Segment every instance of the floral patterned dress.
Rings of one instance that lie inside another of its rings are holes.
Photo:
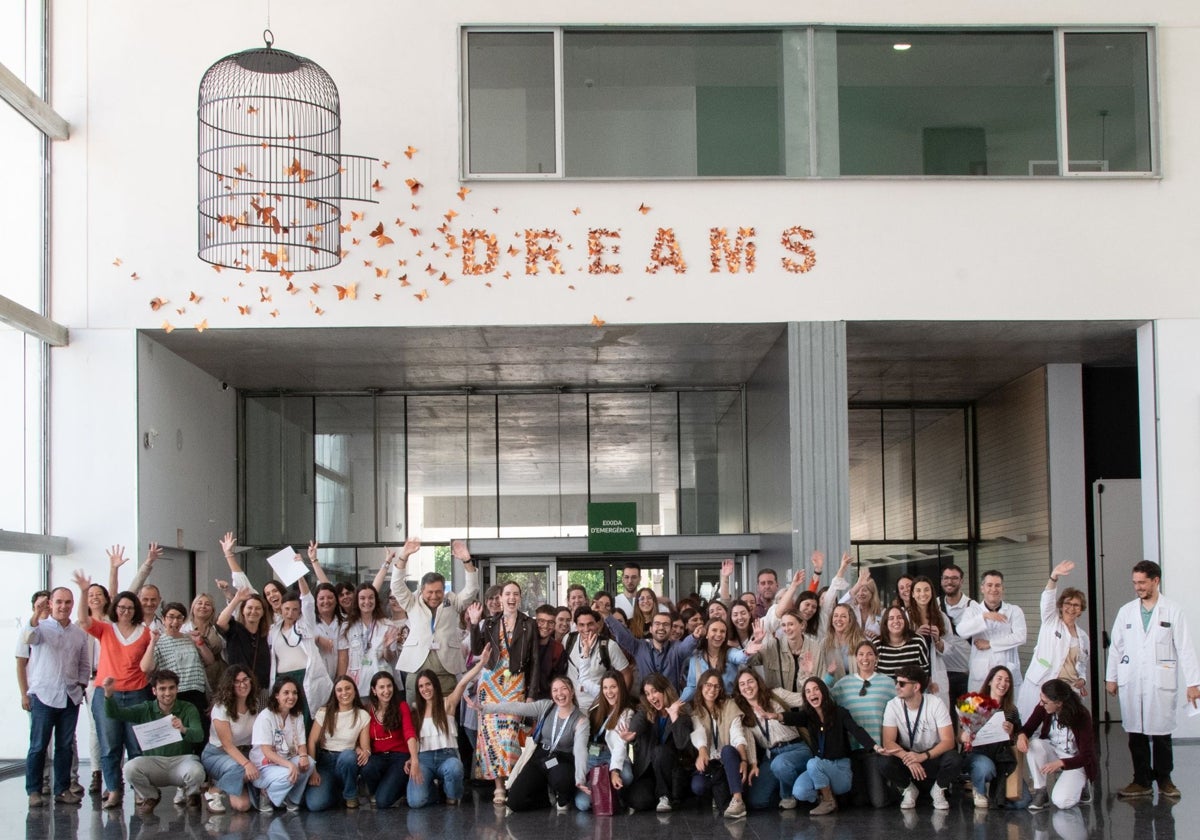
[[[503,714],[480,715],[474,771],[475,778],[493,779],[507,777],[510,768],[516,763],[521,751],[520,734],[522,730],[522,717]],[[494,668],[482,670],[479,681],[479,703],[522,702],[526,699],[525,674],[512,674],[509,668],[510,658],[506,633],[500,632],[499,655]]]

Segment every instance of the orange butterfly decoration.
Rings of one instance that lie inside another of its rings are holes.
[[[155,297],[149,301],[150,308],[154,311],[157,311],[170,302],[159,297]]]
[[[408,279],[408,274],[403,274],[398,279],[400,283],[401,287],[406,287],[412,285]]]
[[[112,265],[116,267],[120,267],[121,266],[123,262],[121,258],[118,257],[113,260]]]
[[[244,316],[250,314],[250,305],[238,305],[239,314]]]
[[[369,267],[373,266],[373,260],[362,260],[364,267]]]
[[[234,167],[234,172],[240,176],[248,173],[248,168],[243,164],[239,164]]]
[[[637,211],[644,215],[649,213],[652,208],[644,203],[641,203]]]
[[[607,322],[595,315],[591,318],[591,325],[597,327],[601,327]]]
[[[472,191],[464,186],[459,189],[456,193],[461,200],[465,201],[466,196]]]
[[[280,270],[279,274],[282,279],[289,280],[294,276],[294,272],[289,271],[285,270]]]
[[[258,113],[258,109],[252,105],[247,107],[247,113],[251,115]]]
[[[137,272],[133,272],[130,276],[132,280],[137,281],[141,279]]]
[[[181,316],[185,314],[186,310],[186,308],[182,307],[176,309],[177,314]]]
[[[350,232],[352,225],[350,224],[339,224],[339,228],[341,233]]]
[[[421,206],[415,203],[410,203],[410,206],[413,211],[419,211]]]
[[[413,296],[419,301],[423,301],[427,299],[429,295],[428,290],[423,289]]]
[[[382,167],[386,170],[390,167],[390,161],[384,160],[382,160],[381,163]]]
[[[192,291],[189,296],[189,301],[198,304],[201,302],[202,298],[203,297]]]
[[[431,263],[427,263],[425,270],[430,276],[436,275],[438,273],[436,268],[435,270]]]
[[[512,245],[510,245],[507,250],[507,253],[511,256],[516,256],[520,254],[520,250],[516,247]]]
[[[382,294],[380,293],[375,293],[373,296],[375,301],[377,301],[381,300]]]
[[[279,309],[274,309],[268,314],[273,318],[278,317],[279,313]]]
[[[372,184],[372,189],[377,192],[385,190],[384,189],[380,182],[377,178]]]
[[[377,278],[387,278],[391,269],[375,267],[375,273]]]
[[[310,290],[314,295],[319,294],[321,286],[315,282],[310,285]]]
[[[264,249],[260,257],[273,267],[277,267],[279,263],[279,256],[278,254]]]
[[[453,218],[460,214],[450,208],[444,215],[446,222],[451,222]]]
[[[169,334],[176,328],[167,321],[164,321],[161,328],[168,334]]]
[[[324,314],[324,310],[322,308],[318,307],[314,307],[314,313],[319,316],[323,315]]]
[[[270,294],[270,288],[265,286],[263,287],[259,287],[260,295],[260,302],[271,302],[272,298]]]
[[[581,209],[580,207],[576,207],[571,210],[572,214],[577,216],[581,214]]]
[[[297,177],[302,184],[315,173],[312,170],[304,169],[299,162],[298,158],[294,158],[290,166],[285,169],[285,175],[292,177]]]
[[[416,147],[409,145],[403,152],[406,157],[411,160],[418,151]]]
[[[351,210],[351,215],[352,221],[361,221],[364,217],[365,213]]]
[[[353,300],[357,300],[357,283],[350,283],[345,286],[335,285],[334,287],[337,292],[338,300],[348,299]]]
[[[196,331],[201,333],[205,331],[208,327],[207,319],[203,319],[203,320],[196,324],[195,327]]]
[[[289,280],[288,284],[285,290],[288,293],[294,295],[300,291],[300,287],[296,286],[294,283]]]
[[[417,180],[412,178],[405,179],[405,184],[409,187],[411,194],[415,196],[423,186],[423,184]]]
[[[382,247],[388,245],[393,244],[394,240],[384,234],[384,223],[381,221],[373,231],[371,231],[369,235],[376,240],[377,247]]]
[[[351,243],[352,241],[352,245],[358,246],[362,241],[358,238],[352,238]]]
[[[449,286],[453,281],[444,271],[441,275],[438,280],[445,286]]]

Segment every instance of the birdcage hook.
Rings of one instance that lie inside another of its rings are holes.
[[[274,41],[274,36],[272,31],[268,28],[263,30],[263,38],[267,49],[272,49]]]

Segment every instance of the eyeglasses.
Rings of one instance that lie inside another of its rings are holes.
[[[119,605],[114,609],[118,612],[134,612],[135,608],[131,605]]]
[[[905,687],[910,684],[913,684],[912,681],[901,679],[895,679],[895,685],[899,688]]]
[[[870,687],[870,680],[863,680],[863,682],[859,692],[859,697],[866,696],[867,692]]]
[[[1063,608],[1069,608],[1077,610],[1082,610],[1083,608],[1082,603],[1072,601],[1068,601],[1063,604]]]

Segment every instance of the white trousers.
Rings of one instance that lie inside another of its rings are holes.
[[[1080,768],[1061,771],[1051,795],[1051,800],[1056,807],[1063,809],[1071,808],[1078,803],[1087,780],[1085,770]],[[1071,757],[1059,754],[1050,741],[1038,738],[1029,739],[1027,758],[1034,790],[1047,787],[1047,776],[1041,771],[1042,767],[1057,759]]]

